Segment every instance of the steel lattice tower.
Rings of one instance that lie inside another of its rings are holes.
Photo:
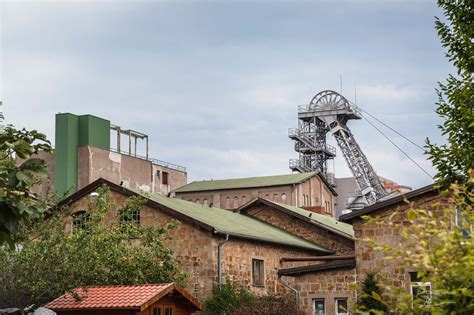
[[[299,154],[299,159],[291,159],[289,165],[293,171],[305,172],[318,171],[327,178],[327,161],[335,157],[335,148],[326,143],[326,133],[331,132],[335,138],[363,196],[368,205],[375,203],[377,199],[387,195],[376,174],[347,125],[348,120],[363,118],[358,108],[350,105],[345,97],[334,91],[327,90],[321,92],[314,96],[309,105],[298,106],[298,129],[289,129],[289,137],[295,141],[295,149]]]

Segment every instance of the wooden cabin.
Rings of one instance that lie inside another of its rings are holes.
[[[54,311],[59,315],[70,315],[83,314],[96,315],[100,314],[121,315],[189,315],[204,310],[203,304],[181,287],[174,283],[166,284],[127,285],[107,286],[99,286],[75,289],[74,293],[66,293],[44,306]]]

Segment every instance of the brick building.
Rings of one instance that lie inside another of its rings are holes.
[[[194,203],[157,194],[150,193],[145,195],[146,203],[139,215],[139,221],[142,226],[161,226],[173,220],[179,220],[181,223],[171,230],[171,240],[166,241],[168,246],[173,249],[183,268],[189,275],[189,284],[187,288],[192,294],[201,298],[209,295],[218,280],[218,266],[221,266],[222,280],[229,279],[234,281],[238,286],[246,288],[258,294],[276,294],[288,290],[279,282],[278,271],[283,267],[281,257],[307,257],[333,255],[334,251],[262,221],[240,213]],[[138,195],[138,192],[118,185],[103,179],[99,179],[84,187],[61,202],[61,205],[68,205],[74,213],[86,210],[90,194],[103,184],[108,186],[116,204],[106,215],[109,220],[117,216],[117,210],[128,196]],[[73,217],[66,219],[66,229],[73,231]]]
[[[338,255],[354,254],[354,245],[353,230],[351,225],[346,223],[341,222],[331,217],[286,204],[270,201],[263,198],[257,198],[252,201],[242,206],[238,209],[240,212],[266,222],[312,242],[323,246],[333,251]]]
[[[174,190],[176,198],[203,204],[211,204],[219,208],[228,209],[236,209],[250,201],[258,197],[273,201],[298,207],[307,207],[331,216],[335,216],[334,205],[334,201],[336,194],[332,186],[328,184],[323,176],[316,172],[300,173],[283,175],[217,180],[196,181]]]
[[[381,246],[388,245],[393,248],[397,248],[401,246],[406,246],[405,242],[401,235],[401,230],[411,224],[407,218],[407,211],[412,206],[404,201],[408,199],[414,208],[418,209],[437,210],[437,204],[447,204],[448,196],[439,194],[438,190],[432,184],[418,189],[374,204],[361,210],[357,211],[341,216],[341,220],[353,225],[355,237],[355,248],[357,283],[361,284],[368,272],[384,273],[391,282],[391,284],[406,290],[412,293],[412,287],[420,285],[415,270],[410,268],[400,269],[398,263],[394,260],[384,260],[382,253],[374,251],[367,241],[367,239],[374,240],[376,244]],[[374,220],[369,223],[361,217],[364,216],[371,216]],[[388,222],[395,223],[389,226]],[[404,248],[408,251],[410,248]]]

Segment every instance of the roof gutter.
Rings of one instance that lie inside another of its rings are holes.
[[[299,306],[299,293],[297,289],[293,287],[288,283],[281,278],[282,275],[278,275],[278,281],[284,286],[294,292],[295,296],[296,306],[296,314],[298,314]]]

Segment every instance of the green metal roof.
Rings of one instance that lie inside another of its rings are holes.
[[[199,191],[222,190],[227,189],[250,188],[274,186],[289,185],[303,182],[317,174],[317,172],[310,172],[306,173],[299,173],[283,175],[269,176],[255,177],[231,179],[219,180],[214,180],[196,181],[181,187],[173,191],[178,193]]]
[[[297,247],[324,252],[330,252],[332,251],[316,245],[288,232],[256,219],[244,215],[240,213],[213,207],[206,206],[179,199],[166,197],[161,195],[134,191],[164,206],[180,213],[188,217],[212,227],[218,232],[250,239]]]
[[[352,225],[339,221],[332,217],[313,212],[297,207],[281,203],[272,202],[286,209],[295,213],[309,218],[313,221],[329,227],[330,228],[334,229],[353,237],[354,233]],[[311,218],[310,216],[311,213]]]

